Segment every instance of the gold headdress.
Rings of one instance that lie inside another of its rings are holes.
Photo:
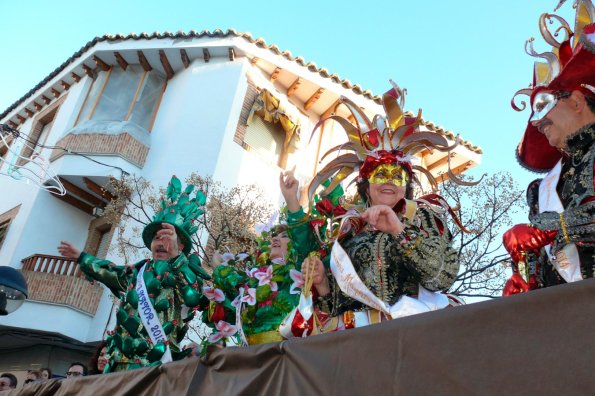
[[[420,184],[413,171],[418,171],[426,176],[435,191],[438,183],[428,170],[412,163],[412,157],[423,149],[438,150],[444,152],[449,152],[457,146],[460,140],[456,138],[454,144],[449,146],[448,139],[436,132],[418,130],[421,123],[421,108],[415,118],[406,116],[403,111],[405,90],[401,90],[391,79],[392,88],[383,95],[382,101],[386,117],[377,114],[371,121],[357,105],[345,97],[341,97],[340,104],[345,104],[356,122],[352,123],[347,119],[335,114],[320,121],[314,129],[313,135],[319,126],[330,120],[334,120],[342,126],[348,136],[348,142],[334,147],[324,154],[321,161],[334,152],[345,151],[319,171],[310,184],[308,191],[308,196],[311,202],[316,189],[326,180],[331,179],[330,183],[320,194],[324,196],[331,192],[344,180],[354,172],[359,171],[359,177],[367,179],[370,173],[380,164],[397,164],[406,169],[412,180]],[[448,172],[449,179],[459,184],[468,185],[477,184],[463,181],[457,178],[451,170],[449,161]]]

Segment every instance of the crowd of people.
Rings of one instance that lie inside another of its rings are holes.
[[[106,343],[102,342],[99,346],[89,362],[90,367],[95,367],[90,372],[86,364],[79,362],[72,362],[69,367],[64,376],[54,376],[52,370],[49,368],[42,368],[38,370],[28,370],[23,382],[23,386],[33,383],[42,382],[56,378],[64,379],[72,378],[103,373],[102,369],[105,364],[105,348],[101,349],[100,347]],[[17,376],[11,373],[2,373],[0,376],[0,391],[7,391],[17,389],[18,383]]]
[[[62,255],[77,260],[84,275],[107,286],[119,300],[116,326],[99,346],[89,367],[75,361],[66,374],[66,378],[146,367],[207,353],[212,345],[252,345],[365,326],[421,312],[445,308],[451,304],[447,293],[460,269],[447,222],[448,217],[466,233],[452,208],[436,193],[414,197],[420,183],[415,174],[423,174],[435,185],[431,173],[412,160],[422,148],[450,152],[455,146],[437,132],[420,131],[421,112],[414,118],[403,113],[404,93],[395,83],[382,97],[385,113],[370,120],[362,110],[346,98],[341,98],[355,124],[335,114],[330,118],[344,127],[349,141],[326,154],[341,153],[316,174],[302,200],[298,181],[290,171],[280,175],[279,186],[286,203],[281,222],[262,227],[257,253],[234,252],[220,255],[220,264],[209,275],[201,266],[201,259],[191,251],[194,220],[203,213],[206,197],[172,176],[159,212],[141,235],[153,257],[125,267],[97,258],[63,240],[58,249]],[[558,73],[541,82],[537,77],[531,93],[532,114],[517,154],[522,166],[548,174],[530,185],[527,196],[530,209],[530,224],[516,225],[504,235],[504,244],[513,262],[513,277],[505,284],[504,296],[595,276],[595,192],[594,185],[595,145],[595,24],[581,26],[582,34],[568,37],[568,43],[559,43],[572,49],[559,64]],[[191,320],[200,312],[202,321],[213,330],[203,344],[188,348],[181,347]],[[340,183],[355,172],[358,198],[347,203]],[[8,372],[0,376],[0,389],[17,387],[16,378]],[[50,369],[29,373],[25,382],[52,378]],[[464,183],[451,174],[452,182]],[[308,211],[299,203],[308,202]]]

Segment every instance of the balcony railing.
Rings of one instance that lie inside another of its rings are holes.
[[[61,275],[73,276],[77,277],[84,278],[84,274],[82,273],[78,264],[75,259],[71,259],[66,257],[46,255],[42,254],[35,254],[21,260],[23,270]]]
[[[29,294],[29,299],[44,302],[69,306],[92,315],[96,313],[103,291],[100,285],[90,283],[82,272],[76,260],[64,257],[39,254],[35,254],[21,260],[22,264],[22,272],[27,282]]]

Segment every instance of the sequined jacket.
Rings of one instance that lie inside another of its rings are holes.
[[[202,299],[201,288],[202,282],[189,267],[185,256],[181,255],[168,261],[143,260],[131,266],[118,266],[107,260],[99,259],[88,253],[82,252],[78,259],[82,272],[91,280],[100,281],[119,299],[116,328],[107,337],[107,352],[110,358],[104,372],[120,371],[159,364],[166,347],[161,343],[153,345],[147,331],[143,325],[138,312],[139,297],[135,289],[138,271],[145,265],[143,276],[149,297],[167,337],[173,360],[178,360],[186,356],[191,350],[180,351],[179,345],[188,330],[187,322],[193,318],[194,314],[192,308],[198,306]],[[183,305],[191,309],[183,314],[182,309]]]
[[[418,208],[413,220],[402,219],[406,229],[398,236],[367,229],[345,235],[339,242],[348,254],[358,275],[367,287],[379,298],[391,306],[403,295],[413,296],[417,294],[419,284],[431,291],[440,291],[448,289],[453,283],[459,268],[456,252],[451,246],[452,239],[444,218],[430,208],[422,206]],[[364,304],[343,293],[329,273],[331,292],[327,298],[318,298],[318,307],[334,316],[347,311],[358,311],[367,308]],[[298,227],[297,223],[300,213],[288,215],[289,233],[296,248],[303,249],[308,246],[308,228],[303,226]]]
[[[595,255],[595,192],[594,184],[595,140],[595,123],[581,128],[567,140],[568,154],[563,160],[560,178],[556,188],[564,209],[561,217],[558,213],[548,212],[534,215],[530,219],[533,225],[544,230],[559,230],[553,248],[554,253],[569,243],[576,243],[581,263],[581,271],[583,278],[590,278],[594,276]]]

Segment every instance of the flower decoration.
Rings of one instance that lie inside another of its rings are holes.
[[[230,324],[230,323],[220,320],[214,325],[217,331],[212,333],[208,338],[209,343],[216,343],[223,339],[230,337],[236,334],[238,330],[236,326]]]

